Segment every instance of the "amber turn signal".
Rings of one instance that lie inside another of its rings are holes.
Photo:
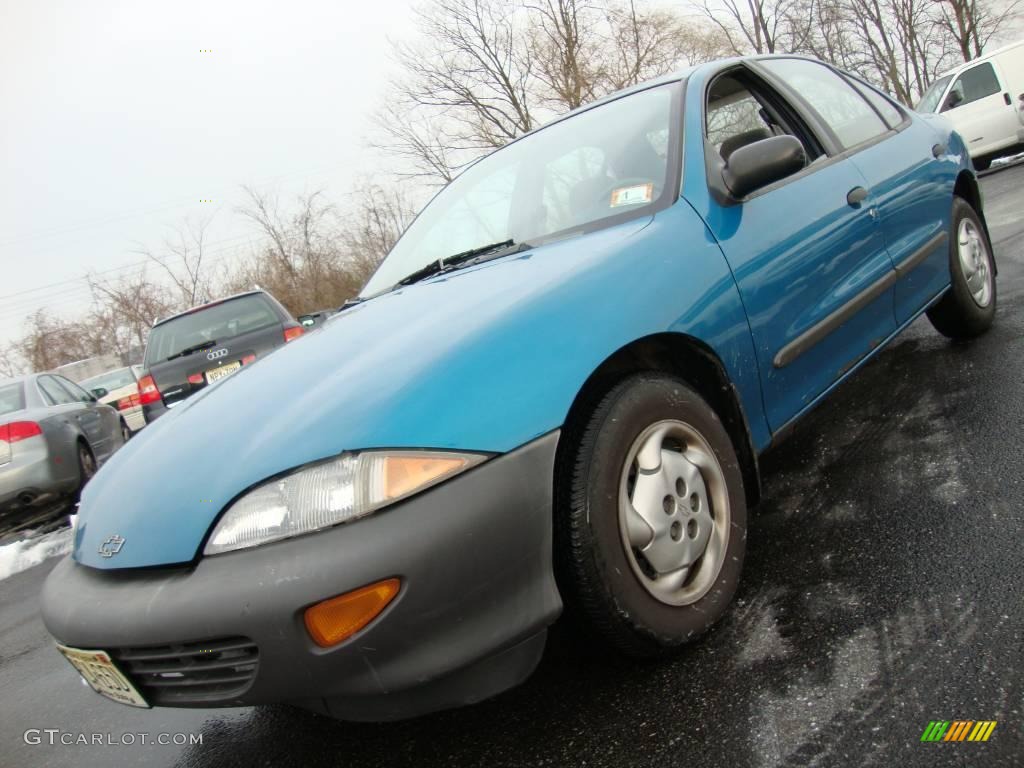
[[[304,616],[306,628],[314,642],[321,647],[329,647],[339,643],[356,633],[379,615],[398,593],[400,586],[399,578],[391,578],[352,591],[321,602],[307,609]]]

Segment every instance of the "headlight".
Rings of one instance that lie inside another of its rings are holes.
[[[385,506],[437,484],[482,462],[487,457],[477,454],[417,451],[376,451],[344,456],[303,468],[254,488],[232,504],[218,521],[204,551],[206,556],[246,548],[318,530],[363,517]]]

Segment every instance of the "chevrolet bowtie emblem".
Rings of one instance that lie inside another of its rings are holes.
[[[125,538],[115,533],[102,543],[97,552],[104,558],[109,558],[119,553],[125,542]]]

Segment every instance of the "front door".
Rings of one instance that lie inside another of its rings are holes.
[[[862,196],[867,183],[850,158],[829,155],[788,101],[747,70],[739,70],[719,76],[707,91],[705,153],[718,153],[719,157],[704,157],[709,174],[743,144],[786,132],[802,140],[811,160],[803,171],[736,202],[687,194],[704,218],[733,271],[747,313],[755,343],[769,424],[774,432],[803,410],[896,328],[892,307],[892,264],[869,196]]]

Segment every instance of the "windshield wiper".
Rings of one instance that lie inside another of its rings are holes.
[[[204,350],[216,345],[217,341],[215,340],[210,340],[185,348],[165,359],[168,361]]]
[[[429,277],[485,260],[481,257],[487,256],[493,258],[527,250],[532,247],[529,243],[522,243],[516,244],[512,238],[506,240],[470,249],[436,261],[431,262],[398,281],[394,287],[409,285],[423,280]]]

